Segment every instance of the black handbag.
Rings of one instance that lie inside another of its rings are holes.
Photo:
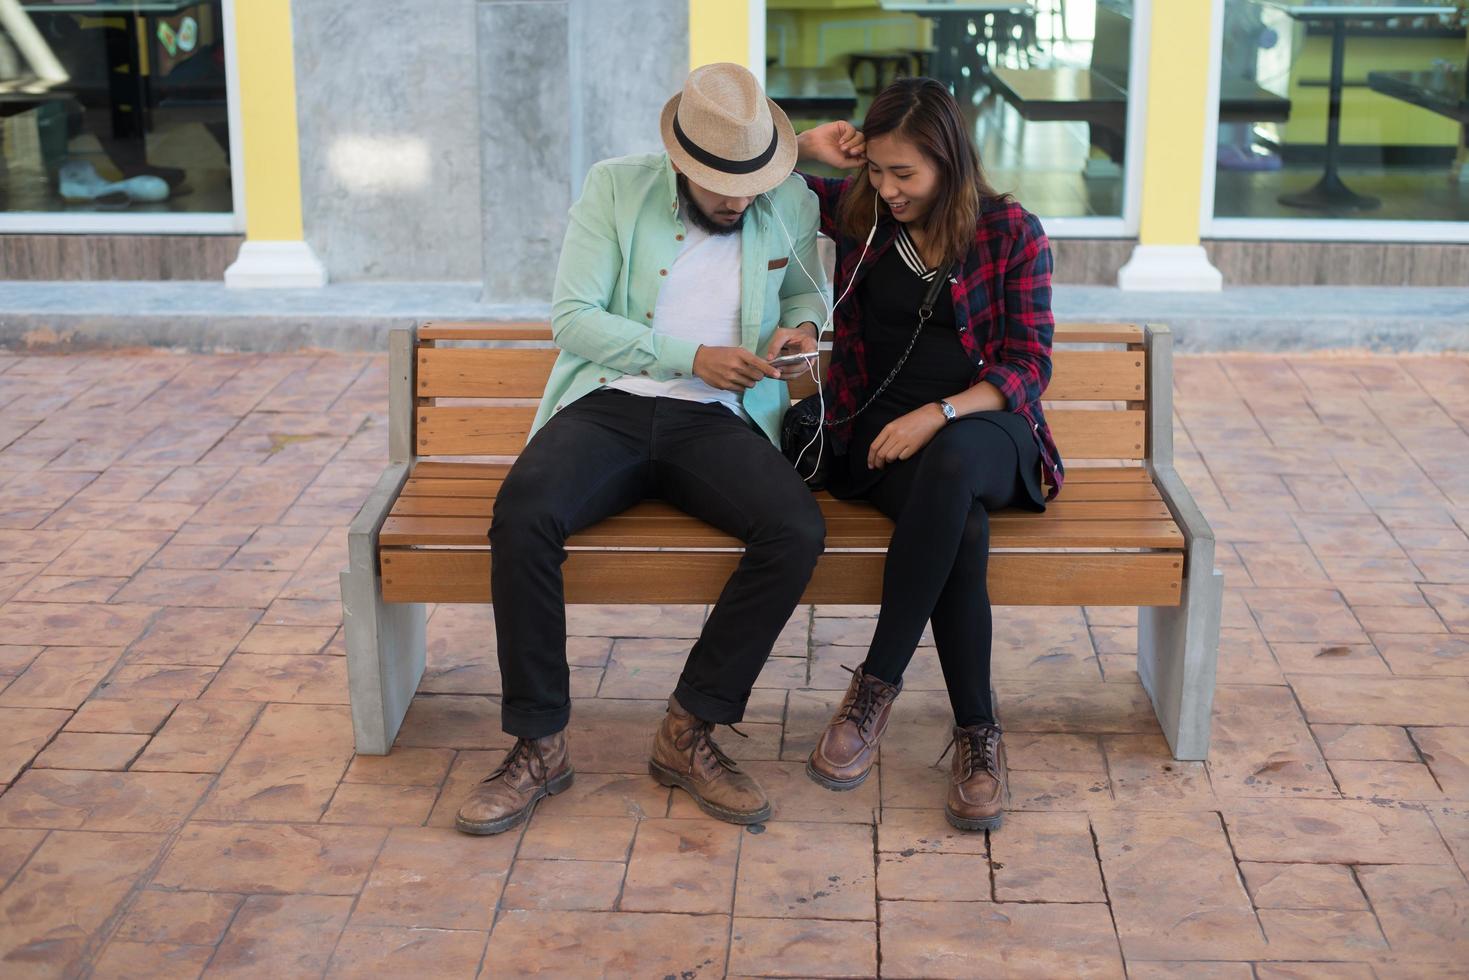
[[[815,492],[826,488],[831,453],[826,452],[825,429],[848,424],[868,409],[896,378],[914,348],[926,322],[931,318],[933,306],[947,281],[954,266],[951,262],[937,272],[919,308],[918,324],[904,352],[886,378],[860,408],[843,418],[827,420],[822,419],[824,403],[821,393],[804,398],[786,412],[781,425],[781,450],[807,485]]]

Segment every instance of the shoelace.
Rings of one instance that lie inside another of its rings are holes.
[[[859,683],[857,691],[852,701],[844,711],[844,717],[855,721],[864,735],[869,734],[878,714],[881,700],[879,690],[875,684]],[[853,668],[841,665],[843,669],[856,676],[858,672]]]
[[[995,754],[994,748],[1002,732],[998,726],[983,726],[976,728],[955,728],[954,733],[940,756],[933,765],[936,769],[955,745],[959,743],[961,734],[964,738],[962,749],[967,751],[969,772],[974,772],[976,760],[980,767],[993,774],[994,770],[993,761]]]
[[[700,721],[695,726],[679,736],[675,741],[674,745],[682,751],[692,750],[696,753],[703,751],[708,752],[720,766],[732,772],[740,772],[738,764],[722,750],[712,738],[712,732],[715,725],[711,722]],[[729,724],[729,729],[745,739],[750,736]]]
[[[538,744],[528,739],[518,738],[515,744],[499,766],[481,782],[489,782],[503,775],[513,779],[523,767],[528,766],[532,755],[541,762],[543,771],[547,769],[545,758]]]

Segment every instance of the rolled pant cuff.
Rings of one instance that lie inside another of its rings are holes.
[[[518,738],[535,739],[541,738],[560,732],[568,726],[572,706],[569,704],[555,709],[530,711],[512,708],[502,703],[502,730]]]
[[[674,695],[683,708],[701,720],[726,725],[736,723],[743,719],[748,695],[745,700],[735,701],[715,697],[696,691],[682,677],[675,688]]]

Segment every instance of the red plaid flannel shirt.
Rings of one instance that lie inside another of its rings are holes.
[[[1029,420],[1039,449],[1049,499],[1054,498],[1063,482],[1064,468],[1039,402],[1050,378],[1054,322],[1050,306],[1052,261],[1048,240],[1038,219],[1013,201],[992,206],[980,215],[972,249],[951,275],[958,281],[949,287],[960,341],[976,369],[971,385],[989,381],[1005,395],[1008,409]],[[864,403],[869,387],[862,331],[861,305],[855,284],[834,314],[835,337],[825,389],[828,418],[848,416]],[[883,217],[860,269],[856,268],[863,242],[843,235],[837,227],[838,203],[853,178],[835,179],[801,174],[820,200],[821,231],[836,241],[836,273],[833,297],[842,296],[855,273],[858,283],[896,239],[896,221]],[[838,426],[831,431],[836,450],[844,451],[850,433]]]

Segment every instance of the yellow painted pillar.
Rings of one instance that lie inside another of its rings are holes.
[[[750,64],[751,46],[751,4],[763,4],[765,0],[689,0],[690,69],[717,62],[730,62],[746,66],[756,73],[757,77],[763,77],[763,64],[758,66]]]
[[[1210,263],[1200,243],[1201,199],[1204,176],[1211,63],[1216,60],[1213,7],[1224,0],[1139,0],[1150,8],[1146,69],[1145,130],[1141,159],[1134,164],[1142,167],[1139,244],[1118,277],[1122,289],[1161,290],[1219,290],[1222,286],[1221,274]]]
[[[304,239],[294,58],[290,0],[235,0],[233,5],[240,125],[237,179],[244,181],[246,237],[236,262],[226,271],[226,284],[232,287],[310,288],[326,285],[327,275],[324,266]]]

